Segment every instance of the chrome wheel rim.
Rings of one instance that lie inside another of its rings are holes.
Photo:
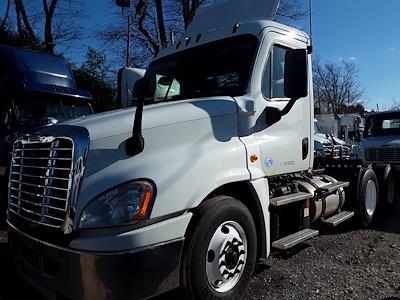
[[[388,180],[387,187],[387,202],[390,206],[391,205],[394,203],[395,195],[395,188],[394,177],[392,176],[390,176]]]
[[[370,217],[371,216],[374,214],[376,208],[377,200],[377,191],[376,186],[374,181],[370,179],[367,183],[366,188],[366,193],[365,197],[366,199],[366,207],[367,213]]]
[[[234,288],[239,281],[244,271],[247,257],[247,240],[243,228],[237,223],[233,221],[228,221],[219,226],[213,235],[208,246],[206,261],[206,271],[208,282],[214,290],[221,293],[228,292]]]

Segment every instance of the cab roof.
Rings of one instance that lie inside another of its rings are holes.
[[[265,29],[269,27],[274,28],[292,35],[301,40],[308,42],[308,36],[303,32],[288,26],[272,21],[275,19],[280,0],[221,0],[216,4],[198,13],[189,27],[184,34],[182,39],[175,44],[167,48],[161,50],[155,58],[157,59],[177,52],[214,41],[243,34],[250,34],[257,36]]]
[[[28,91],[50,93],[87,99],[92,98],[88,92],[81,91],[77,90],[74,78],[72,72],[64,60],[55,56],[31,50],[3,45],[0,45],[0,86],[3,91],[13,93],[16,91]]]

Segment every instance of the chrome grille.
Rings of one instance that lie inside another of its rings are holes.
[[[372,148],[366,149],[366,160],[370,162],[376,162],[395,163],[399,163],[400,161],[400,148],[387,148],[381,147],[383,148]]]
[[[323,144],[324,153],[326,157],[330,157],[335,159],[339,159],[341,158],[345,159],[349,159],[351,155],[351,148],[347,146],[337,145],[327,144]]]
[[[62,227],[66,218],[68,200],[69,200],[71,184],[74,147],[73,141],[68,138],[57,138],[47,137],[33,141],[20,140],[15,143],[10,174],[9,199],[9,213],[14,214],[24,219],[40,224],[51,227],[58,228]]]

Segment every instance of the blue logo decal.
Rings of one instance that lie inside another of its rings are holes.
[[[264,162],[267,168],[269,168],[273,166],[273,161],[272,157],[267,157]]]

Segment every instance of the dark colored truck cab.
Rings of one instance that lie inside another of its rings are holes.
[[[75,81],[71,70],[63,59],[46,54],[25,49],[0,45],[0,93],[1,97],[0,108],[0,225],[4,219],[6,203],[7,203],[5,195],[7,189],[8,173],[13,142],[18,135],[28,132],[34,128],[60,122],[69,119],[93,113],[91,105],[92,96],[87,92],[76,89]]]

